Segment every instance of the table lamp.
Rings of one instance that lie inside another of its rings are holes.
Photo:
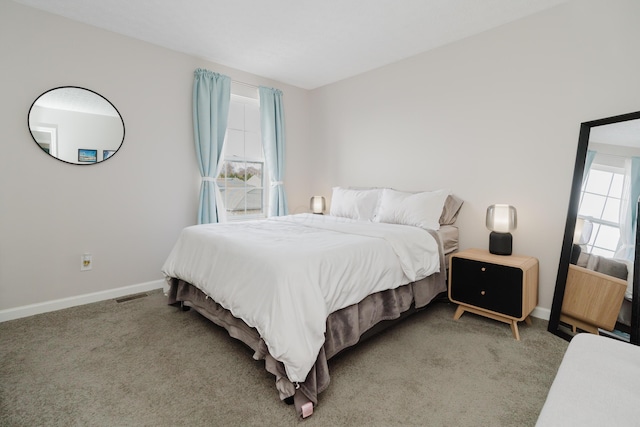
[[[498,255],[512,255],[512,236],[510,232],[516,228],[517,224],[517,216],[515,207],[505,204],[495,204],[487,207],[486,220],[486,227],[491,230],[489,244],[489,249],[490,253]]]
[[[323,214],[326,208],[326,202],[324,197],[322,196],[313,196],[310,200],[310,209],[312,213],[317,214]]]
[[[593,228],[593,224],[589,221],[582,218],[577,218],[575,227],[570,263],[576,265],[582,250],[581,246],[587,244],[590,240]]]

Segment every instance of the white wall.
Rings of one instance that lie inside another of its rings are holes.
[[[284,91],[287,125],[287,166],[285,181],[291,213],[306,211],[310,194],[329,194],[333,185],[388,186],[410,190],[450,188],[466,201],[459,218],[462,248],[487,246],[488,232],[484,227],[485,208],[492,203],[511,203],[518,208],[519,227],[514,233],[514,251],[540,258],[540,305],[550,308],[565,219],[580,122],[640,110],[640,24],[640,2],[633,0],[576,0],[545,12],[353,78],[309,92],[48,14],[5,0],[0,0],[0,116],[3,120],[2,154],[0,158],[0,310],[160,280],[160,268],[182,227],[195,223],[199,180],[192,141],[191,98],[193,70],[203,67],[229,75],[235,80],[278,87]],[[82,86],[100,93],[112,102],[123,116],[126,129],[124,145],[112,160],[92,166],[70,166],[44,155],[32,140],[26,124],[30,104],[45,90],[64,85]],[[79,272],[79,255],[88,251],[94,254],[94,270]]]
[[[450,189],[465,200],[458,223],[461,231],[461,248],[487,248],[489,231],[484,228],[485,209],[493,203],[511,203],[518,209],[518,228],[514,233],[514,252],[538,257],[540,264],[539,306],[549,309],[551,305],[567,210],[580,122],[640,110],[640,3],[636,0],[575,0],[569,3],[467,39],[313,91],[311,97],[314,194],[329,194],[334,185],[387,186],[409,190]]]
[[[205,68],[229,75],[232,79],[256,85],[262,84],[279,88],[284,91],[287,141],[285,184],[292,210],[305,208],[310,194],[306,171],[308,167],[308,92],[303,90],[215,64],[20,5],[7,0],[0,0],[0,116],[2,120],[2,152],[0,156],[0,310],[7,309],[162,280],[161,266],[182,228],[195,223],[200,181],[193,144],[191,107],[193,73],[196,68]],[[84,87],[96,91],[113,103],[122,115],[126,130],[124,143],[117,155],[105,162],[89,166],[69,165],[49,157],[33,142],[27,126],[27,115],[32,102],[47,89],[67,85]],[[85,252],[93,253],[93,271],[80,272],[80,255]]]

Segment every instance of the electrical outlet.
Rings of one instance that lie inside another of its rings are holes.
[[[90,253],[86,253],[81,256],[81,260],[80,269],[82,271],[87,271],[92,269],[92,256]]]

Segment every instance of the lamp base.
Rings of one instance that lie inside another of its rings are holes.
[[[580,256],[581,252],[581,248],[578,244],[573,244],[571,253],[570,264],[572,264],[576,265]]]
[[[512,237],[511,233],[501,233],[493,231],[490,233],[489,248],[490,253],[498,255],[512,255]]]

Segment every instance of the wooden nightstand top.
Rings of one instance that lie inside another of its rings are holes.
[[[456,257],[491,263],[505,266],[518,267],[525,270],[539,263],[537,259],[533,257],[522,255],[499,255],[491,254],[488,250],[472,248],[453,253],[451,257]]]

